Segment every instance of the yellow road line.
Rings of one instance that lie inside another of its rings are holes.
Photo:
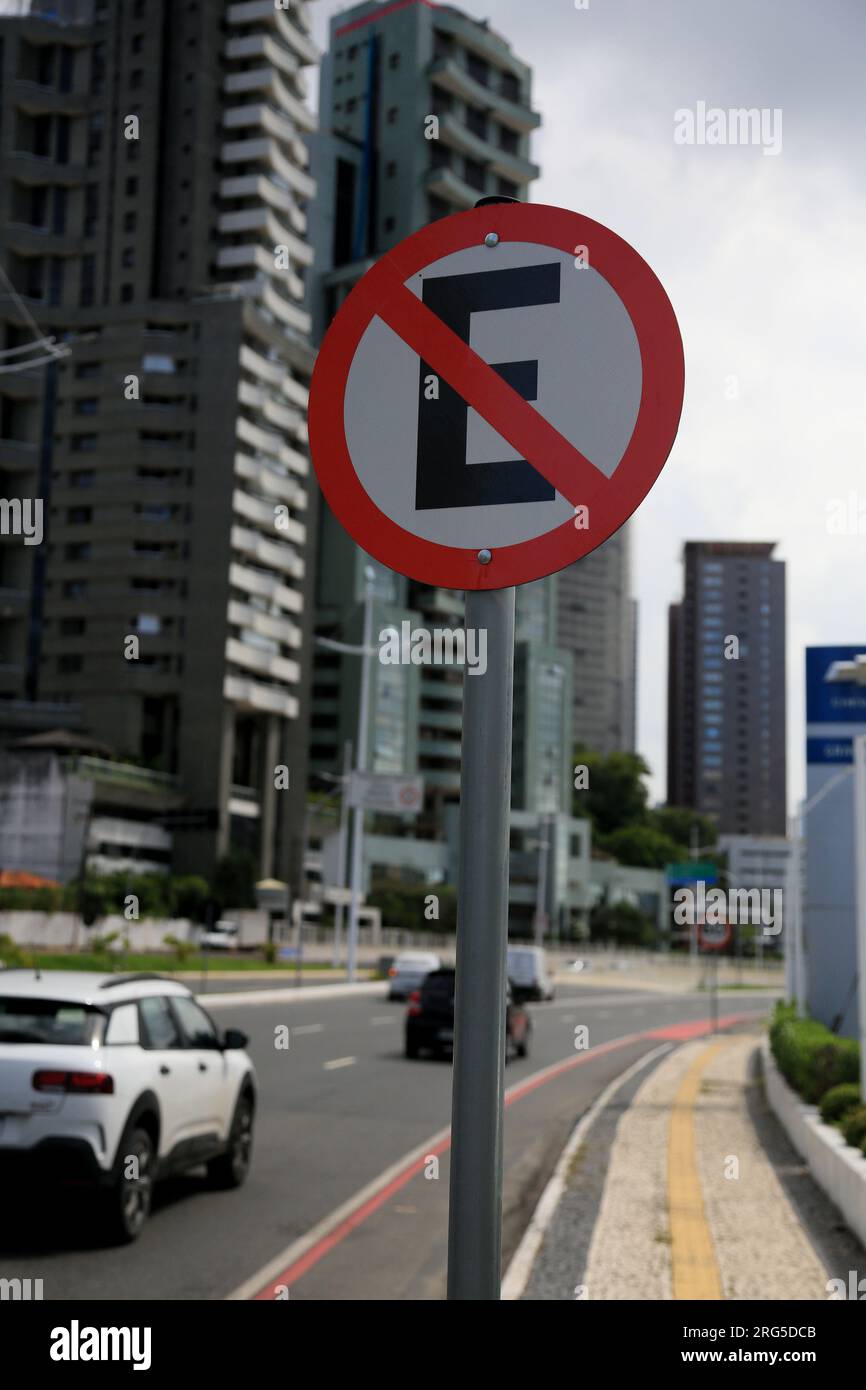
[[[713,1240],[706,1215],[697,1163],[694,1124],[694,1105],[699,1092],[702,1073],[716,1055],[730,1045],[732,1039],[709,1046],[695,1059],[682,1081],[673,1102],[668,1143],[668,1202],[671,1238],[672,1294],[674,1300],[722,1300],[724,1296]]]

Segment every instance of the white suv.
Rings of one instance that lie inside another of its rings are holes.
[[[92,1184],[98,1190],[109,1235],[122,1242],[137,1238],[149,1213],[154,1180],[205,1162],[211,1179],[221,1187],[237,1187],[246,1179],[251,1157],[256,1086],[245,1033],[230,1028],[221,1035],[185,985],[157,976],[0,969],[0,1172],[11,1169],[25,1176]]]

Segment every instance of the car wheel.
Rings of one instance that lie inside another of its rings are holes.
[[[518,1058],[525,1058],[529,1056],[528,1033],[527,1029],[521,1041],[517,1046],[516,1050]]]
[[[243,1095],[238,1101],[226,1151],[218,1157],[207,1164],[208,1177],[214,1186],[225,1189],[237,1188],[242,1185],[248,1174],[251,1162],[253,1138],[253,1105],[249,1095]]]
[[[419,1046],[417,1042],[411,1041],[407,1037],[405,1044],[405,1057],[408,1059],[417,1059],[419,1055]]]
[[[121,1142],[117,1164],[118,1172],[113,1185],[105,1197],[103,1226],[107,1237],[115,1243],[129,1244],[138,1238],[150,1212],[155,1168],[155,1145],[150,1135],[145,1129],[135,1128]]]

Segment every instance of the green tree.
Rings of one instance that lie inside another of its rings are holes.
[[[572,806],[575,817],[590,817],[595,830],[603,835],[642,820],[646,813],[648,794],[642,778],[649,775],[650,768],[640,754],[617,751],[605,756],[578,744],[574,753],[575,766],[584,765],[588,768],[588,785],[586,789],[573,791]]]
[[[613,903],[600,903],[592,908],[590,914],[590,937],[593,942],[604,942],[618,945],[639,946],[652,946],[655,939],[655,927],[638,908],[627,902],[620,901]]]
[[[677,861],[681,856],[681,847],[666,835],[661,833],[650,824],[639,823],[619,828],[610,834],[600,837],[600,847],[615,857],[618,862],[624,865],[657,869],[663,869],[666,864]]]
[[[651,810],[647,813],[649,821],[655,829],[668,837],[685,851],[691,846],[693,827],[697,826],[697,843],[700,848],[714,846],[717,841],[717,827],[712,819],[687,808],[668,806],[662,806]]]
[[[199,923],[204,922],[210,895],[209,885],[204,878],[194,875],[176,877],[170,886],[172,898],[172,914]]]
[[[256,865],[254,857],[247,851],[234,849],[217,862],[213,882],[213,893],[221,912],[232,909],[252,908],[256,906],[255,897]]]

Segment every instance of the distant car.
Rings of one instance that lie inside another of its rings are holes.
[[[580,959],[576,959],[568,964],[567,968],[569,971],[578,972],[590,969],[590,962]]]
[[[427,1050],[438,1056],[452,1051],[454,1038],[455,986],[455,971],[453,967],[444,967],[431,972],[410,998],[405,1027],[405,1056],[411,1059],[417,1058],[422,1050]],[[506,998],[506,1062],[512,1054],[523,1058],[528,1056],[531,1021],[524,1006],[515,1000],[509,982]]]
[[[442,962],[439,956],[433,953],[407,952],[398,955],[389,969],[389,987],[388,996],[389,1000],[406,1000],[413,991],[418,989],[426,975],[440,967]]]
[[[30,1179],[42,1190],[72,1183],[73,1201],[79,1202],[82,1186],[96,1198],[100,1225],[110,1240],[125,1244],[138,1238],[149,1213],[155,1180],[204,1163],[215,1186],[240,1187],[250,1167],[257,1086],[243,1031],[219,1031],[185,985],[157,976],[15,969],[0,972],[0,1178],[7,1192],[18,1191],[17,1183]]]
[[[536,1001],[553,1000],[555,992],[545,953],[541,947],[533,946],[514,945],[507,948],[507,972],[517,998]]]
[[[239,947],[239,931],[236,923],[226,920],[221,920],[200,935],[199,943],[200,949],[217,950],[233,950]]]

